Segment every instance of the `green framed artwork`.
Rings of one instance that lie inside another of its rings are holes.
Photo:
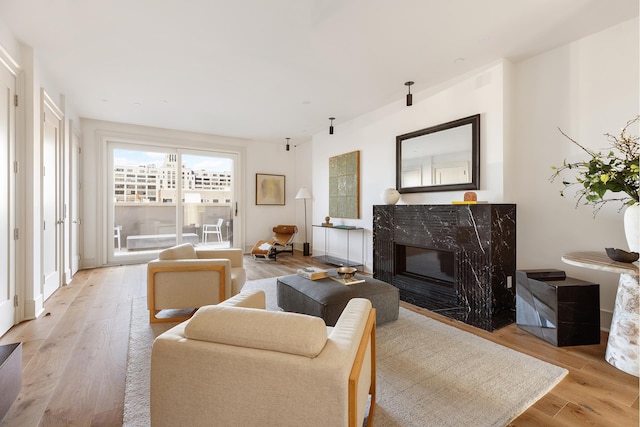
[[[349,218],[360,219],[360,182],[359,178],[360,160],[360,152],[358,151],[347,153],[329,158],[329,216],[336,218]]]

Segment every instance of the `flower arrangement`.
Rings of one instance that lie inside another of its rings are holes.
[[[605,134],[611,148],[608,154],[586,148],[559,129],[562,134],[588,154],[590,160],[569,163],[565,160],[562,166],[558,167],[552,166],[554,173],[550,178],[552,182],[567,170],[575,171],[576,175],[572,181],[563,179],[564,189],[559,193],[564,197],[566,188],[576,185],[581,187],[576,193],[577,200],[576,207],[584,200],[585,205],[594,204],[594,216],[607,202],[622,202],[621,210],[625,205],[632,205],[639,202],[639,137],[627,135],[628,128],[640,120],[640,115],[629,121],[621,131],[619,136]],[[604,198],[606,191],[614,193],[624,193],[618,197]]]

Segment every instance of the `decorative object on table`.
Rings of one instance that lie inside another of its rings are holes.
[[[366,280],[354,277],[347,279],[340,278],[336,277],[329,277],[333,280],[347,286],[362,283],[366,282],[364,281]]]
[[[463,198],[464,201],[477,201],[477,194],[474,192],[465,192]]]
[[[527,270],[521,270],[526,272],[526,278],[542,281],[563,280],[567,279],[565,271],[557,269],[529,269]]]
[[[630,250],[634,252],[640,252],[640,203],[636,203],[626,207],[624,214],[624,224],[625,236]]]
[[[400,193],[394,188],[387,188],[382,192],[381,197],[384,203],[388,205],[393,205],[397,203],[400,197]]]
[[[482,201],[472,200],[466,201],[462,200],[464,201],[453,201],[450,203],[455,204],[461,204],[459,205],[468,204],[466,205],[473,204],[486,204],[489,202],[487,201]]]
[[[624,250],[615,248],[605,248],[608,257],[615,261],[629,263],[636,262],[639,258],[639,252],[628,252]]]
[[[346,154],[331,157],[329,160],[329,216],[336,218],[349,218],[360,219],[360,181],[359,177],[360,163],[360,151],[354,151]]]
[[[330,277],[334,280],[345,285],[350,285],[360,283],[364,283],[365,281],[364,279],[356,278],[355,275],[357,269],[353,267],[340,267],[335,270],[339,277]]]
[[[310,256],[310,247],[309,243],[307,239],[307,220],[306,199],[312,199],[312,196],[309,190],[305,187],[301,187],[294,199],[304,199],[304,209],[305,231],[305,241],[303,244],[303,256]]]
[[[300,276],[310,280],[316,280],[328,277],[328,271],[326,270],[315,267],[306,267],[297,270],[297,274]]]
[[[285,205],[285,175],[277,175],[256,173],[256,205]]]
[[[357,269],[353,267],[340,267],[336,269],[337,274],[342,278],[345,279],[349,279],[353,277],[357,271]]]
[[[336,269],[336,273],[341,277],[330,277],[334,280],[345,285],[351,285],[359,283],[364,283],[365,281],[364,279],[356,278],[355,275],[357,269],[353,267],[348,267],[344,266]]]
[[[588,154],[591,158],[587,161],[580,161],[569,163],[565,160],[561,167],[552,166],[554,173],[550,178],[551,182],[567,170],[576,170],[574,181],[563,180],[564,189],[559,193],[563,196],[566,188],[576,185],[581,187],[576,193],[577,205],[584,199],[584,204],[593,204],[596,214],[604,204],[611,202],[620,202],[624,205],[632,205],[640,202],[639,193],[640,188],[639,177],[639,149],[638,136],[627,136],[627,129],[632,125],[640,120],[640,116],[628,122],[621,132],[619,137],[609,134],[605,134],[612,149],[607,153],[597,152],[585,147],[570,137],[560,129],[562,134]],[[607,191],[625,194],[614,198],[603,198]]]
[[[628,122],[621,131],[619,136],[605,134],[612,149],[606,153],[591,150],[585,147],[560,130],[563,135],[587,153],[591,158],[587,161],[580,161],[569,163],[565,160],[562,166],[558,167],[553,166],[554,174],[549,178],[552,182],[567,170],[576,170],[576,175],[573,180],[563,180],[564,189],[559,193],[563,196],[567,188],[576,185],[580,188],[574,193],[577,198],[576,207],[583,199],[585,204],[594,204],[594,217],[607,202],[622,202],[622,207],[627,206],[625,214],[625,233],[631,251],[638,252],[639,241],[638,224],[640,215],[638,205],[640,201],[639,162],[639,137],[626,134],[628,129],[640,120],[640,115]],[[617,197],[607,198],[603,197],[608,191],[614,193],[623,193]]]
[[[333,223],[330,222],[330,216],[326,216],[325,218],[325,222],[321,224],[324,227],[333,227]]]

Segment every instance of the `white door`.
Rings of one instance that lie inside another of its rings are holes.
[[[72,277],[78,271],[80,259],[80,214],[79,207],[81,190],[80,179],[80,167],[81,151],[79,137],[71,130],[71,166],[70,188],[71,188],[70,197],[70,251],[71,271]]]
[[[13,233],[15,226],[15,212],[14,169],[12,165],[15,159],[15,140],[14,136],[15,122],[15,107],[13,102],[15,91],[15,76],[4,67],[0,65],[0,336],[15,324],[15,312],[14,299],[16,291],[15,286],[15,272],[14,263],[15,245]]]
[[[61,200],[59,164],[61,143],[61,131],[62,117],[59,110],[52,103],[46,102],[47,98],[43,92],[44,104],[44,118],[42,126],[42,217],[43,221],[42,228],[42,266],[44,279],[43,296],[45,300],[60,287],[62,267],[62,253],[60,249],[63,223],[60,212]]]
[[[468,165],[464,162],[453,162],[443,165],[433,165],[433,183],[438,185],[455,184],[466,183],[470,182],[468,171]]]

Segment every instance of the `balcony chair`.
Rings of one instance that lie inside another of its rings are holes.
[[[240,292],[246,280],[246,272],[243,266],[243,255],[242,250],[237,248],[223,249],[215,249],[195,248],[190,242],[160,251],[158,259],[149,262],[147,270],[147,298],[150,323],[163,322],[173,322],[186,320],[201,306],[219,303]],[[158,317],[159,311],[171,309],[180,310],[192,309],[185,314],[181,311],[179,317]]]
[[[117,249],[120,250],[121,250],[121,235],[122,225],[118,225],[114,227],[114,238],[115,242],[117,245]]]
[[[265,295],[261,289],[243,292],[220,304],[200,308],[191,319],[178,325],[158,336],[152,346],[150,384],[150,419],[152,427],[175,426],[301,426],[319,427],[330,426],[362,426],[369,400],[368,426],[372,425],[376,398],[375,329],[375,310],[368,299],[356,298],[350,300],[334,327],[328,328],[321,318],[302,314],[265,310]]]
[[[289,253],[293,254],[293,241],[298,229],[296,225],[278,225],[272,228],[274,235],[272,239],[268,240],[259,240],[253,247],[251,253],[254,259],[272,259],[276,260],[278,253]]]
[[[204,224],[203,227],[202,238],[205,245],[208,241],[207,235],[212,234],[217,236],[218,242],[222,242],[223,240],[221,229],[223,222],[223,218],[219,218],[217,224]]]

